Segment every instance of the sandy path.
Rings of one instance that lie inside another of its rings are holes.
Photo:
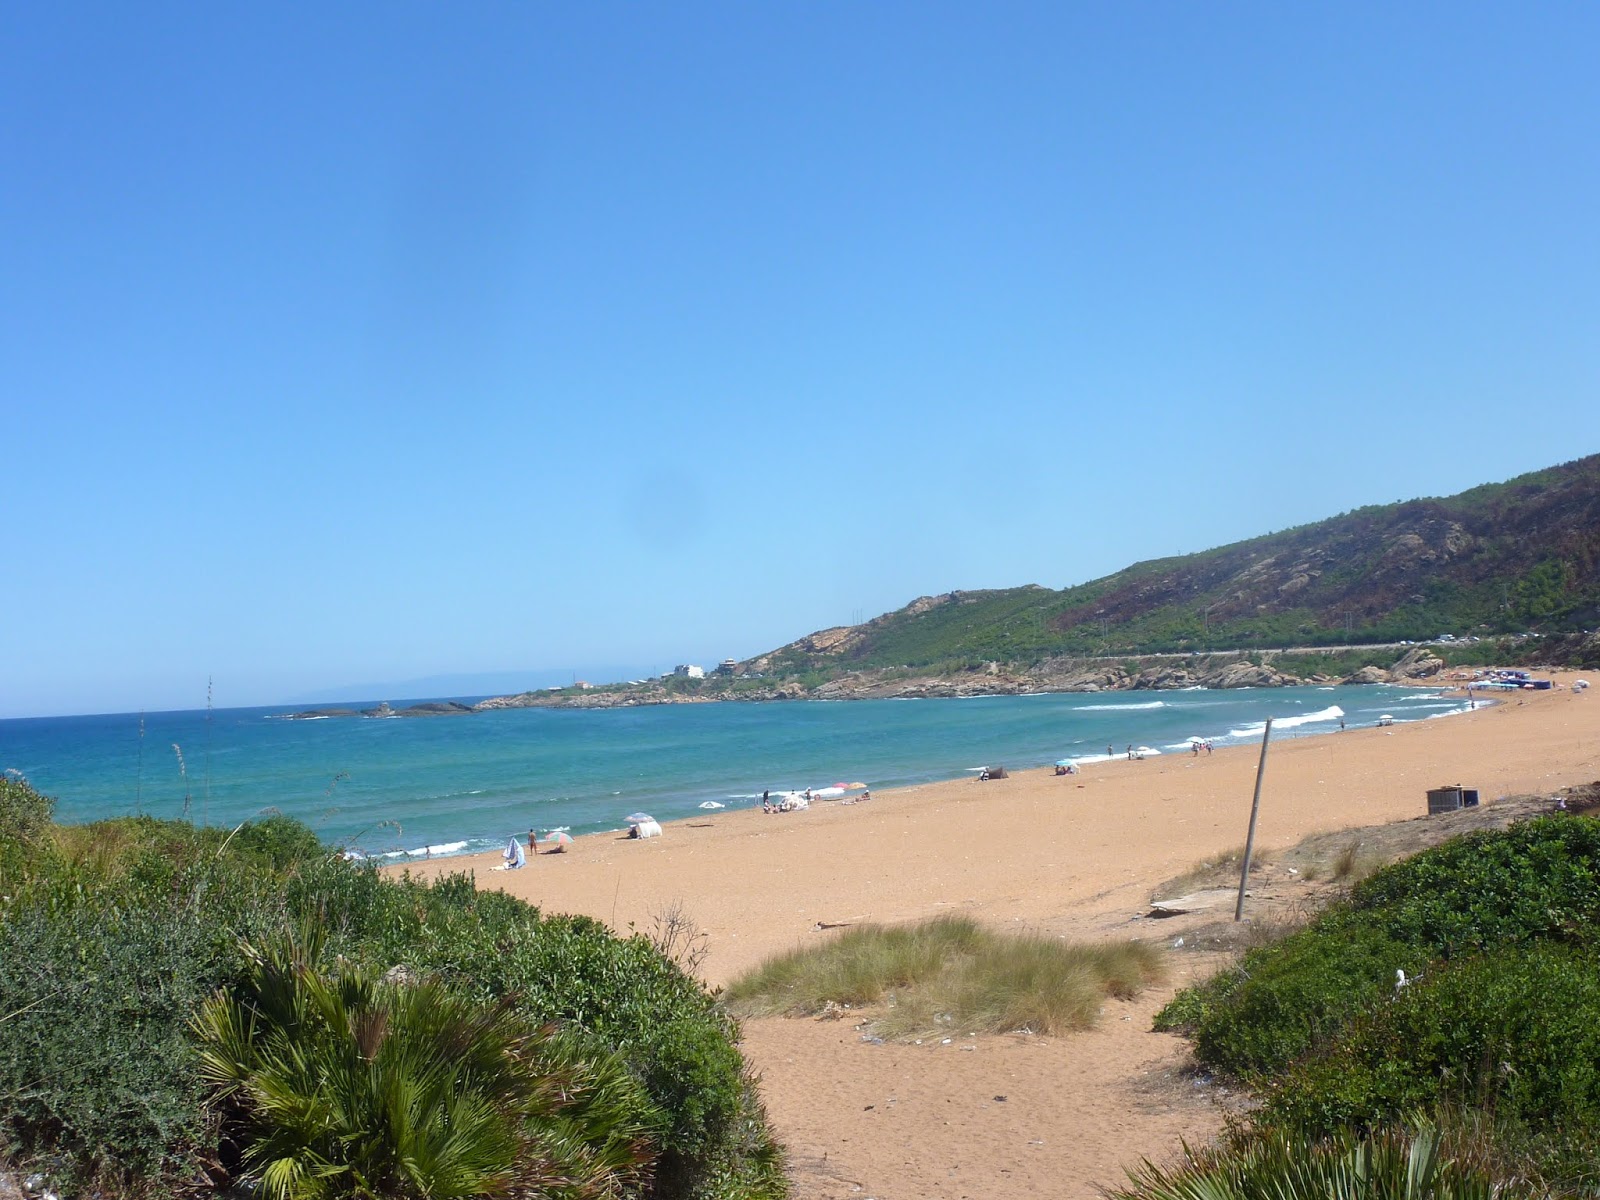
[[[817,804],[809,811],[772,817],[749,809],[671,825],[663,838],[637,842],[604,834],[583,838],[567,854],[538,856],[519,872],[493,871],[497,856],[444,860],[412,869],[423,875],[474,868],[481,887],[501,887],[549,910],[588,913],[620,928],[651,929],[655,914],[678,903],[709,936],[705,978],[721,984],[776,951],[816,942],[818,923],[906,920],[958,908],[998,926],[1024,927],[1075,937],[1166,936],[1140,917],[1157,885],[1213,853],[1243,844],[1259,750],[1241,746],[1197,758],[1185,755],[1091,765],[1075,778],[1038,770],[998,781],[963,780],[878,794],[867,805]],[[764,1077],[763,1091],[780,1135],[790,1148],[797,1200],[1095,1196],[1095,1184],[1117,1182],[1121,1164],[1172,1153],[1180,1136],[1205,1139],[1219,1124],[1208,1095],[1175,1077],[1184,1043],[1149,1031],[1149,1017],[1197,964],[1175,954],[1173,983],[1126,1005],[1109,1002],[1099,1030],[1063,1039],[1013,1038],[960,1039],[950,1045],[888,1046],[865,1043],[847,1021],[751,1021],[745,1051]],[[1479,789],[1484,800],[1600,779],[1600,694],[1529,693],[1461,716],[1384,729],[1361,729],[1274,744],[1266,769],[1258,842],[1267,848],[1291,845],[1307,834],[1424,814],[1426,788],[1456,782]]]

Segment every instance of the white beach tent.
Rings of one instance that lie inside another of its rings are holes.
[[[656,820],[648,818],[641,821],[631,822],[630,827],[630,837],[639,839],[661,837],[663,833],[661,826]]]

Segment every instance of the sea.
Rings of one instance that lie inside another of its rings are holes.
[[[1337,735],[1342,728],[1443,718],[1466,709],[1466,699],[1426,689],[1355,685],[1330,687],[1053,694],[952,699],[730,702],[604,709],[507,709],[452,716],[288,719],[290,708],[247,708],[0,720],[0,770],[18,773],[56,802],[56,820],[74,823],[139,813],[225,827],[278,812],[300,819],[328,843],[357,854],[394,859],[478,853],[529,831],[582,833],[621,829],[639,812],[661,821],[714,819],[716,812],[760,805],[762,796],[854,785],[882,789],[975,775],[985,767],[1030,768],[1065,760],[1137,771],[1126,751],[1143,748],[1144,758],[1189,753],[1192,738],[1223,747],[1260,742],[1267,718],[1273,718],[1273,739]]]

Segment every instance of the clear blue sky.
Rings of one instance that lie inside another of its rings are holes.
[[[212,676],[219,706],[274,702],[360,682],[542,668],[587,673],[747,655],[934,591],[1089,580],[1140,559],[1201,549],[1372,503],[1453,491],[1600,450],[1600,8],[1582,4],[676,4],[68,5],[14,5],[0,29],[0,526],[7,576],[0,598],[0,716],[200,706]]]

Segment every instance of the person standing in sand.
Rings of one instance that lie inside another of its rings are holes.
[[[536,842],[536,830],[530,829],[528,837],[528,853],[531,855],[537,855]]]

